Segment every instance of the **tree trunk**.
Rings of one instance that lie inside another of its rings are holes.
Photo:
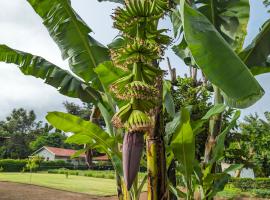
[[[216,143],[216,138],[219,134],[221,130],[222,120],[222,113],[214,116],[210,119],[209,126],[209,133],[205,148],[204,164],[205,163],[209,163],[209,162],[211,158],[212,149],[213,149]],[[214,87],[214,105],[221,104],[223,103],[223,98],[219,89],[215,86]]]
[[[162,106],[160,106],[157,110],[155,117],[155,125],[154,130],[147,135],[147,159],[148,181],[148,200],[166,200],[170,198],[168,198],[167,183],[166,166],[165,147],[163,138],[164,130],[164,124],[163,119]]]

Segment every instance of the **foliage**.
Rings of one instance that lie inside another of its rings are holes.
[[[49,131],[52,127],[47,124],[43,125],[40,121],[36,121],[36,116],[33,110],[29,112],[22,108],[14,109],[10,115],[4,121],[0,122],[0,135],[10,137],[9,139],[5,140],[4,144],[0,148],[0,158],[27,158],[31,154],[31,150],[29,146],[29,143],[45,131]]]
[[[174,103],[176,108],[176,113],[183,107],[191,106],[190,117],[193,122],[200,119],[209,111],[212,106],[211,100],[211,93],[207,90],[208,88],[201,81],[197,81],[190,77],[178,77],[173,85],[172,95]],[[199,159],[204,156],[203,155],[205,147],[205,141],[207,140],[208,130],[208,125],[209,124],[205,123],[201,132],[195,136],[196,152],[196,158]]]
[[[250,162],[254,164],[254,169],[256,176],[266,177],[270,176],[270,159],[269,155],[270,153],[269,149],[270,141],[270,113],[265,111],[265,119],[261,119],[257,114],[248,116],[244,118],[244,122],[240,124],[242,140],[240,142],[240,147],[245,153],[248,157]]]
[[[72,146],[67,144],[64,141],[66,140],[67,136],[66,137],[63,133],[57,132],[53,132],[55,133],[45,133],[40,136],[38,136],[35,140],[30,143],[30,147],[32,151],[33,152],[39,149],[44,146],[48,146],[62,148],[69,148]]]
[[[270,20],[269,20],[265,22],[261,28],[260,32],[246,48],[240,53],[240,56],[250,69],[253,74],[257,75],[270,72],[270,65],[269,58],[268,58],[270,54],[269,41],[268,39],[270,35]]]
[[[83,105],[81,106],[72,102],[65,101],[63,104],[67,112],[73,115],[79,116],[83,119],[88,120],[90,119],[92,104],[83,103]]]
[[[146,1],[126,0],[124,6],[117,8],[113,16],[115,26],[120,32],[119,36],[110,46],[112,63],[110,61],[108,49],[95,40],[89,35],[92,31],[73,9],[69,0],[52,1],[48,0],[27,0],[35,11],[42,19],[50,35],[54,40],[62,52],[62,58],[68,60],[70,68],[79,78],[40,57],[12,49],[4,45],[0,45],[0,61],[17,64],[24,74],[44,79],[46,83],[56,88],[64,95],[81,99],[84,103],[92,103],[98,107],[106,124],[106,131],[94,124],[83,120],[80,114],[76,116],[57,112],[51,113],[46,117],[53,125],[62,130],[76,133],[67,140],[71,143],[86,144],[108,154],[117,172],[118,193],[121,188],[121,181],[120,176],[122,176],[121,157],[118,147],[123,132],[145,132],[153,129],[152,114],[149,110],[159,107],[161,120],[155,124],[157,129],[164,127],[163,116],[165,108],[170,117],[174,116],[175,112],[170,93],[171,88],[167,82],[162,80],[163,71],[157,68],[166,46],[173,41],[165,34],[166,30],[159,29],[158,22],[165,14],[171,10],[172,1],[162,0]],[[183,33],[180,51],[185,50],[184,55],[190,58],[192,65],[201,69],[206,77],[214,84],[221,89],[229,105],[237,107],[246,107],[256,102],[264,93],[260,86],[237,54],[242,48],[249,16],[249,4],[247,0],[225,1],[217,1],[199,0],[190,2],[191,6],[181,0],[181,10],[176,0],[175,15],[173,21],[175,35]],[[195,185],[200,185],[204,195],[211,198],[222,189],[229,176],[225,173],[213,174],[212,169],[215,162],[220,161],[223,157],[223,153],[225,136],[235,123],[238,113],[217,139],[217,145],[213,151],[214,155],[209,166],[201,166],[195,162],[194,154],[194,136],[200,133],[202,127],[210,118],[192,121],[188,113],[184,108],[173,122],[180,121],[175,126],[177,130],[168,139],[168,144],[173,141],[174,146],[173,150],[168,147],[166,153],[174,154],[186,173],[184,178],[189,190],[195,190]],[[252,51],[256,52],[261,50],[259,43],[255,41]],[[123,69],[127,72],[122,74],[111,69],[117,67]],[[114,114],[112,121],[117,129],[112,129],[111,120]],[[162,86],[165,91],[162,98],[161,90]],[[152,173],[159,169],[147,169]],[[154,179],[149,172],[150,183]],[[109,1],[123,3],[123,1],[111,0]],[[191,186],[195,176],[196,184]],[[187,161],[187,153],[192,154]],[[151,153],[156,154],[159,150],[155,150]],[[190,153],[184,150],[191,149]],[[106,70],[112,72],[106,74]],[[85,152],[84,148],[79,152]],[[265,59],[265,51],[264,56],[260,58]],[[187,163],[192,166],[188,168]],[[261,64],[265,60],[260,60]],[[167,168],[163,166],[163,171]],[[166,177],[164,173],[161,177]]]
[[[89,35],[92,31],[86,24],[78,15],[71,6],[71,2],[69,0],[55,1],[47,0],[43,1],[35,0],[28,0],[29,3],[40,17],[42,18],[43,22],[51,36],[60,49],[62,54],[62,59],[68,59],[71,70],[77,75],[87,82],[87,83],[91,81],[94,84],[100,84],[96,74],[94,73],[93,68],[98,66],[98,64],[104,61],[109,59],[109,53],[106,47],[102,45]]]
[[[262,189],[269,190],[270,188],[270,178],[257,178],[253,179],[249,178],[231,178],[230,183],[231,184],[235,187],[241,189],[242,191],[246,191],[254,189]]]
[[[250,73],[246,66],[219,33],[210,21],[205,16],[182,1],[181,12],[181,17],[184,18],[183,25],[184,33],[186,41],[194,59],[203,72],[208,77],[209,81],[221,89],[224,94],[225,100],[228,105],[232,107],[245,108],[255,103],[265,93],[254,77]],[[222,54],[218,53],[221,48],[222,50]],[[198,51],[198,49],[204,49],[204,51]],[[204,26],[200,26],[197,24],[204,24]],[[237,75],[241,74],[241,76]]]
[[[28,161],[27,160],[23,160],[7,159],[3,159],[5,160],[0,160],[0,165],[3,169],[4,172],[21,172],[24,168],[26,165]]]

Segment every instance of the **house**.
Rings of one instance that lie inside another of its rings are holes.
[[[63,161],[74,164],[75,165],[84,165],[85,163],[85,155],[83,152],[79,157],[73,158],[70,157],[76,153],[76,150],[70,149],[59,148],[53,147],[43,146],[43,147],[39,149],[32,154],[32,156],[38,156],[44,158],[44,160],[49,161],[63,160]],[[103,156],[94,157],[93,160],[95,162],[105,161],[109,161],[108,157],[105,155]]]

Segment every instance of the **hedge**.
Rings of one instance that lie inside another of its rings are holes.
[[[22,171],[26,164],[27,164],[28,160],[24,159],[26,160],[22,160],[8,159],[2,159],[4,160],[0,160],[0,168],[2,168],[4,172],[18,172]]]
[[[38,168],[34,170],[39,171],[43,171],[51,169],[67,168],[68,169],[75,169],[85,170],[89,168],[85,165],[74,166],[74,165],[70,163],[65,163],[67,162],[60,160],[56,160],[58,161],[42,161],[39,163],[38,164]],[[22,160],[8,159],[2,159],[4,160],[0,160],[0,168],[3,169],[3,172],[19,172],[23,171],[28,161],[27,159]]]
[[[261,190],[263,189],[270,190],[270,178],[254,178],[256,179],[248,178],[231,178],[230,183],[231,184],[235,187],[241,189],[242,191],[253,190],[259,189]]]
[[[41,171],[46,171],[50,169],[55,169],[64,168],[68,169],[87,170],[88,168],[89,167],[85,164],[86,165],[81,165],[75,166],[71,163],[68,163],[62,160],[58,160],[54,161],[41,161],[38,163],[38,168],[34,170]],[[27,159],[18,160],[14,159],[4,159],[0,160],[0,169],[3,169],[4,172],[19,172],[23,170],[26,165],[28,161]],[[113,166],[107,163],[99,163],[97,164],[92,166],[91,169],[96,170],[114,170]]]

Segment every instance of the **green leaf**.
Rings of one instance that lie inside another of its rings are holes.
[[[190,123],[190,116],[189,112],[186,108],[182,108],[181,113],[181,125],[176,133],[173,137],[171,144],[174,154],[177,160],[183,165],[184,171],[184,175],[187,181],[188,185],[190,184],[191,180],[191,175],[193,171],[193,165],[195,157],[195,139]]]
[[[110,85],[115,81],[127,75],[127,72],[124,71],[119,68],[115,67],[112,62],[108,61],[100,64],[94,71],[97,73],[100,80],[105,88],[109,88]]]
[[[181,16],[179,11],[177,7],[176,9],[172,9],[170,13],[170,17],[173,27],[174,37],[176,38],[179,34],[181,32],[182,26]]]
[[[250,106],[260,99],[263,95],[264,91],[245,65],[219,33],[208,19],[202,14],[192,8],[182,1],[181,6],[181,14],[183,21],[185,39],[196,63],[202,70],[209,80],[215,85],[222,90],[227,104],[232,107],[243,108]]]
[[[116,137],[112,136],[104,131],[95,124],[88,121],[83,120],[80,118],[76,116],[70,114],[59,112],[50,112],[46,117],[49,123],[50,123],[56,128],[65,132],[71,132],[75,134],[85,135],[91,138],[96,144],[95,143],[95,148],[99,148],[101,149],[109,156],[116,171],[121,175],[123,174],[121,163],[121,157],[120,153],[116,150],[117,142],[118,141]]]
[[[249,20],[250,9],[249,0],[241,0],[223,1],[203,0],[199,0],[197,6],[198,6],[198,10],[208,18],[216,28],[222,36],[230,45],[237,53],[242,49],[247,33],[247,27]]]
[[[222,104],[218,104],[214,105],[205,115],[205,116],[202,117],[202,120],[208,120],[213,116],[221,113],[224,112],[225,108],[226,110],[226,105]]]
[[[257,35],[250,45],[247,46],[240,54],[240,56],[245,63],[250,69],[253,74],[257,75],[270,72],[270,62],[269,58],[270,52],[270,39],[269,41],[270,35],[270,20],[267,20],[263,26],[262,27],[259,34]]]
[[[172,86],[170,82],[168,81],[163,81],[163,102],[165,106],[166,110],[169,115],[173,117],[175,114],[175,106],[173,98],[171,94],[171,90]]]
[[[110,155],[112,152],[117,153],[114,151],[115,145],[115,137],[111,136],[100,128],[95,124],[88,121],[83,120],[79,117],[70,114],[59,112],[50,112],[46,117],[47,121],[56,128],[65,132],[73,132],[71,133],[85,135],[89,137],[93,140],[106,152]]]
[[[57,44],[61,51],[63,59],[68,59],[71,70],[77,75],[84,79],[87,82],[91,81],[92,82],[99,85],[99,81],[97,78],[97,76],[93,70],[93,68],[98,66],[101,63],[109,59],[109,53],[107,48],[99,43],[89,35],[92,31],[73,9],[72,9],[70,0],[27,0],[39,16],[43,19],[43,23],[48,30],[50,35],[54,40]]]
[[[69,137],[65,140],[65,143],[74,144],[82,145],[86,144],[90,144],[88,143],[92,144],[93,142],[91,138],[92,137],[90,137],[86,135],[79,134],[75,134]]]
[[[213,153],[212,152],[213,157],[210,162],[211,163],[213,163],[217,161],[223,157],[224,149],[224,142],[227,134],[236,124],[237,120],[240,116],[241,113],[238,109],[234,115],[230,123],[229,124],[221,134],[219,135],[218,136],[216,140],[216,145],[214,146]]]
[[[30,75],[44,80],[46,84],[50,85],[54,87],[62,94],[71,97],[80,99],[84,102],[88,103],[92,102],[93,103],[97,103],[102,100],[100,95],[97,91],[80,80],[72,75],[67,71],[62,69],[46,60],[44,58],[20,51],[12,49],[5,45],[0,45],[0,61],[8,63],[12,63],[18,65],[19,69],[26,75]]]
[[[187,66],[194,66],[196,65],[194,60],[192,56],[185,40],[185,38],[183,38],[181,42],[177,45],[173,46],[172,49],[177,56],[182,59]]]
[[[226,105],[222,104],[216,104],[218,105],[214,105],[201,119],[196,121],[192,123],[192,128],[195,136],[196,135],[199,133],[203,130],[202,128],[207,121],[213,116],[221,113],[226,109]]]
[[[242,164],[233,164],[231,165],[226,169],[222,172],[227,173],[229,172],[238,170],[243,168],[245,166]]]
[[[86,152],[86,149],[79,149],[81,150],[77,150],[72,156],[71,154],[71,158],[75,158],[80,156],[82,154]]]

